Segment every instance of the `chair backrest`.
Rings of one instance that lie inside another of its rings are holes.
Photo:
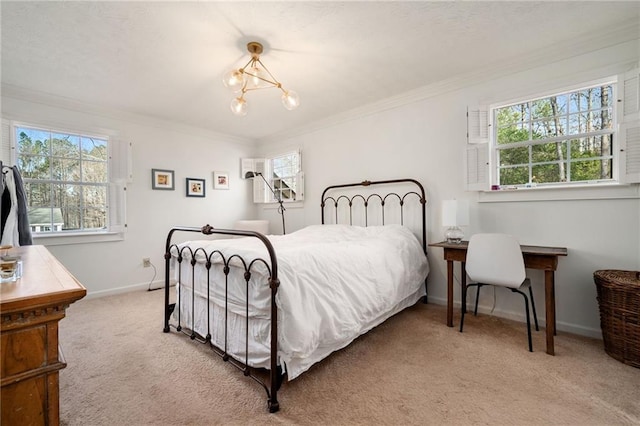
[[[493,233],[474,234],[469,241],[466,263],[466,270],[471,280],[482,283],[497,285],[514,288],[518,288],[526,278],[523,256],[518,240],[513,235]]]

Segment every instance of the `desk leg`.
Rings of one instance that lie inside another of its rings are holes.
[[[447,327],[453,327],[453,292],[454,270],[454,266],[452,260],[447,260]]]
[[[555,292],[554,271],[545,270],[545,296],[546,318],[546,338],[547,354],[554,355],[554,336],[556,332],[555,303]]]

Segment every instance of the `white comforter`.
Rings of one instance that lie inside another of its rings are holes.
[[[328,354],[347,345],[357,337],[405,307],[414,303],[425,293],[424,284],[429,269],[426,257],[418,240],[408,229],[399,225],[372,227],[361,227],[342,225],[314,225],[285,236],[269,236],[277,255],[280,286],[277,292],[279,359],[286,367],[289,379],[293,379]],[[227,255],[238,254],[248,262],[256,258],[269,259],[266,248],[256,237],[188,242],[180,246],[201,247],[209,254],[218,249]],[[251,302],[250,317],[269,318],[270,292],[266,279],[266,267],[258,263],[252,270],[253,274],[250,284]],[[241,274],[231,272],[238,278],[230,283],[231,311],[244,316],[244,283]],[[224,286],[218,285],[209,291],[215,303],[224,307]],[[190,280],[191,268],[183,263],[181,283]],[[196,283],[206,281],[204,267],[196,271]],[[206,284],[196,284],[196,293],[206,294]],[[204,258],[200,252],[195,258],[202,263]],[[221,259],[216,255],[211,260]],[[188,252],[183,252],[188,260]]]

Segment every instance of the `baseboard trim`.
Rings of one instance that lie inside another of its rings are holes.
[[[92,291],[88,292],[84,299],[90,299],[103,297],[136,291],[145,290],[157,290],[163,288],[164,284],[164,280],[157,280],[155,281],[142,283],[110,289],[106,290]]]
[[[577,324],[558,321],[556,323],[557,330],[560,331],[602,340],[602,330]],[[497,309],[492,312],[490,307],[480,305],[478,308],[479,313],[500,317],[519,322],[525,322],[523,314],[518,312],[498,310]],[[442,305],[446,305],[448,299],[431,296],[429,296],[428,301],[435,304]],[[545,327],[546,323],[544,315],[544,310],[537,309],[538,319],[540,325]],[[459,310],[461,305],[459,301],[454,301],[454,309]]]

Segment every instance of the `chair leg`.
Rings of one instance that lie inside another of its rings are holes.
[[[482,285],[483,284],[478,283],[477,286],[476,297],[474,311],[474,316],[477,316],[478,303],[479,299],[480,289]]]
[[[468,287],[477,286],[477,292],[474,311],[474,315],[477,315],[477,310],[479,294],[480,287],[485,284],[477,283],[468,284],[463,290],[462,288],[461,303],[461,313],[460,330],[461,333],[463,329],[464,317],[467,310],[467,303],[466,299]]]
[[[532,343],[531,326],[530,319],[529,302],[526,294],[523,292],[516,289],[510,289],[514,292],[516,292],[522,295],[525,301],[525,307],[527,323],[528,341],[529,347],[529,351],[533,353],[532,347]]]
[[[540,331],[539,330],[537,315],[536,311],[534,298],[531,286],[529,286],[529,290],[531,302],[535,324],[536,331]]]
[[[461,301],[461,312],[460,327],[459,331],[462,332],[463,330],[464,321],[464,317],[466,312],[466,295],[468,287],[469,286],[465,286],[462,290]]]

